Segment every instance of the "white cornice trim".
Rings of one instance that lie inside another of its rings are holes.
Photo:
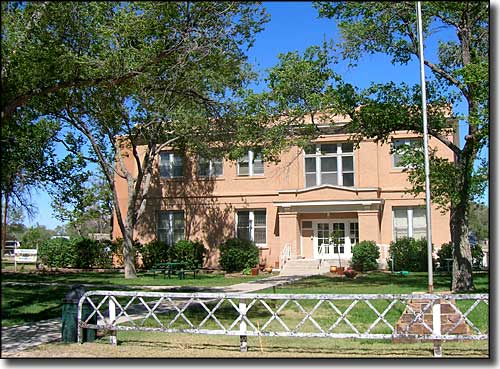
[[[367,192],[380,191],[381,189],[377,187],[349,187],[332,185],[326,184],[327,185],[316,186],[302,189],[292,190],[279,190],[278,192],[279,194],[302,193],[328,188],[333,189],[346,191],[353,192]]]

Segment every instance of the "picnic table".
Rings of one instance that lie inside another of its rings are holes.
[[[150,272],[152,272],[155,279],[157,273],[162,274],[164,278],[167,277],[170,279],[172,275],[177,275],[179,279],[185,279],[185,275],[188,273],[194,274],[193,275],[194,280],[198,271],[197,269],[193,269],[187,268],[183,262],[167,262],[163,263],[158,263],[154,265]]]

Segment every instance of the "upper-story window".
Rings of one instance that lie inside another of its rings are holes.
[[[398,147],[399,148],[403,145],[413,146],[417,146],[421,141],[421,139],[419,138],[405,138],[403,139],[393,139],[392,142],[391,154],[392,158],[392,168],[397,169],[402,169],[406,167],[402,164],[402,153],[398,151]]]
[[[199,156],[198,161],[197,173],[199,177],[218,177],[223,175],[223,159],[207,159]]]
[[[415,239],[421,239],[426,237],[426,212],[424,207],[393,207],[393,234],[394,240],[404,237],[411,237]]]
[[[264,174],[264,164],[261,153],[256,152],[251,150],[249,150],[243,157],[238,160],[238,176],[258,176]]]
[[[164,151],[160,153],[160,164],[159,162],[160,176],[162,178],[176,178],[183,177],[184,173],[184,161],[182,156],[176,153]]]
[[[305,186],[310,187],[328,184],[343,186],[354,186],[354,155],[352,143],[334,143],[332,144],[321,144],[313,145],[305,150]]]

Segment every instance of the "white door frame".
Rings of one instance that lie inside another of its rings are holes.
[[[351,248],[350,229],[349,223],[358,223],[358,219],[352,218],[347,219],[324,219],[312,220],[313,228],[313,257],[316,259],[329,259],[338,260],[338,254],[334,253],[334,245],[330,244],[329,248],[329,252],[321,255],[318,252],[318,224],[323,224],[327,223],[330,235],[333,231],[333,223],[343,223],[345,232],[344,243],[344,253],[340,254],[341,260],[348,260],[351,258],[352,254]]]

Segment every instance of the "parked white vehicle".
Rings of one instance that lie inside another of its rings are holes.
[[[14,254],[14,250],[20,248],[20,242],[15,240],[7,240],[5,244],[5,256],[13,256]]]

